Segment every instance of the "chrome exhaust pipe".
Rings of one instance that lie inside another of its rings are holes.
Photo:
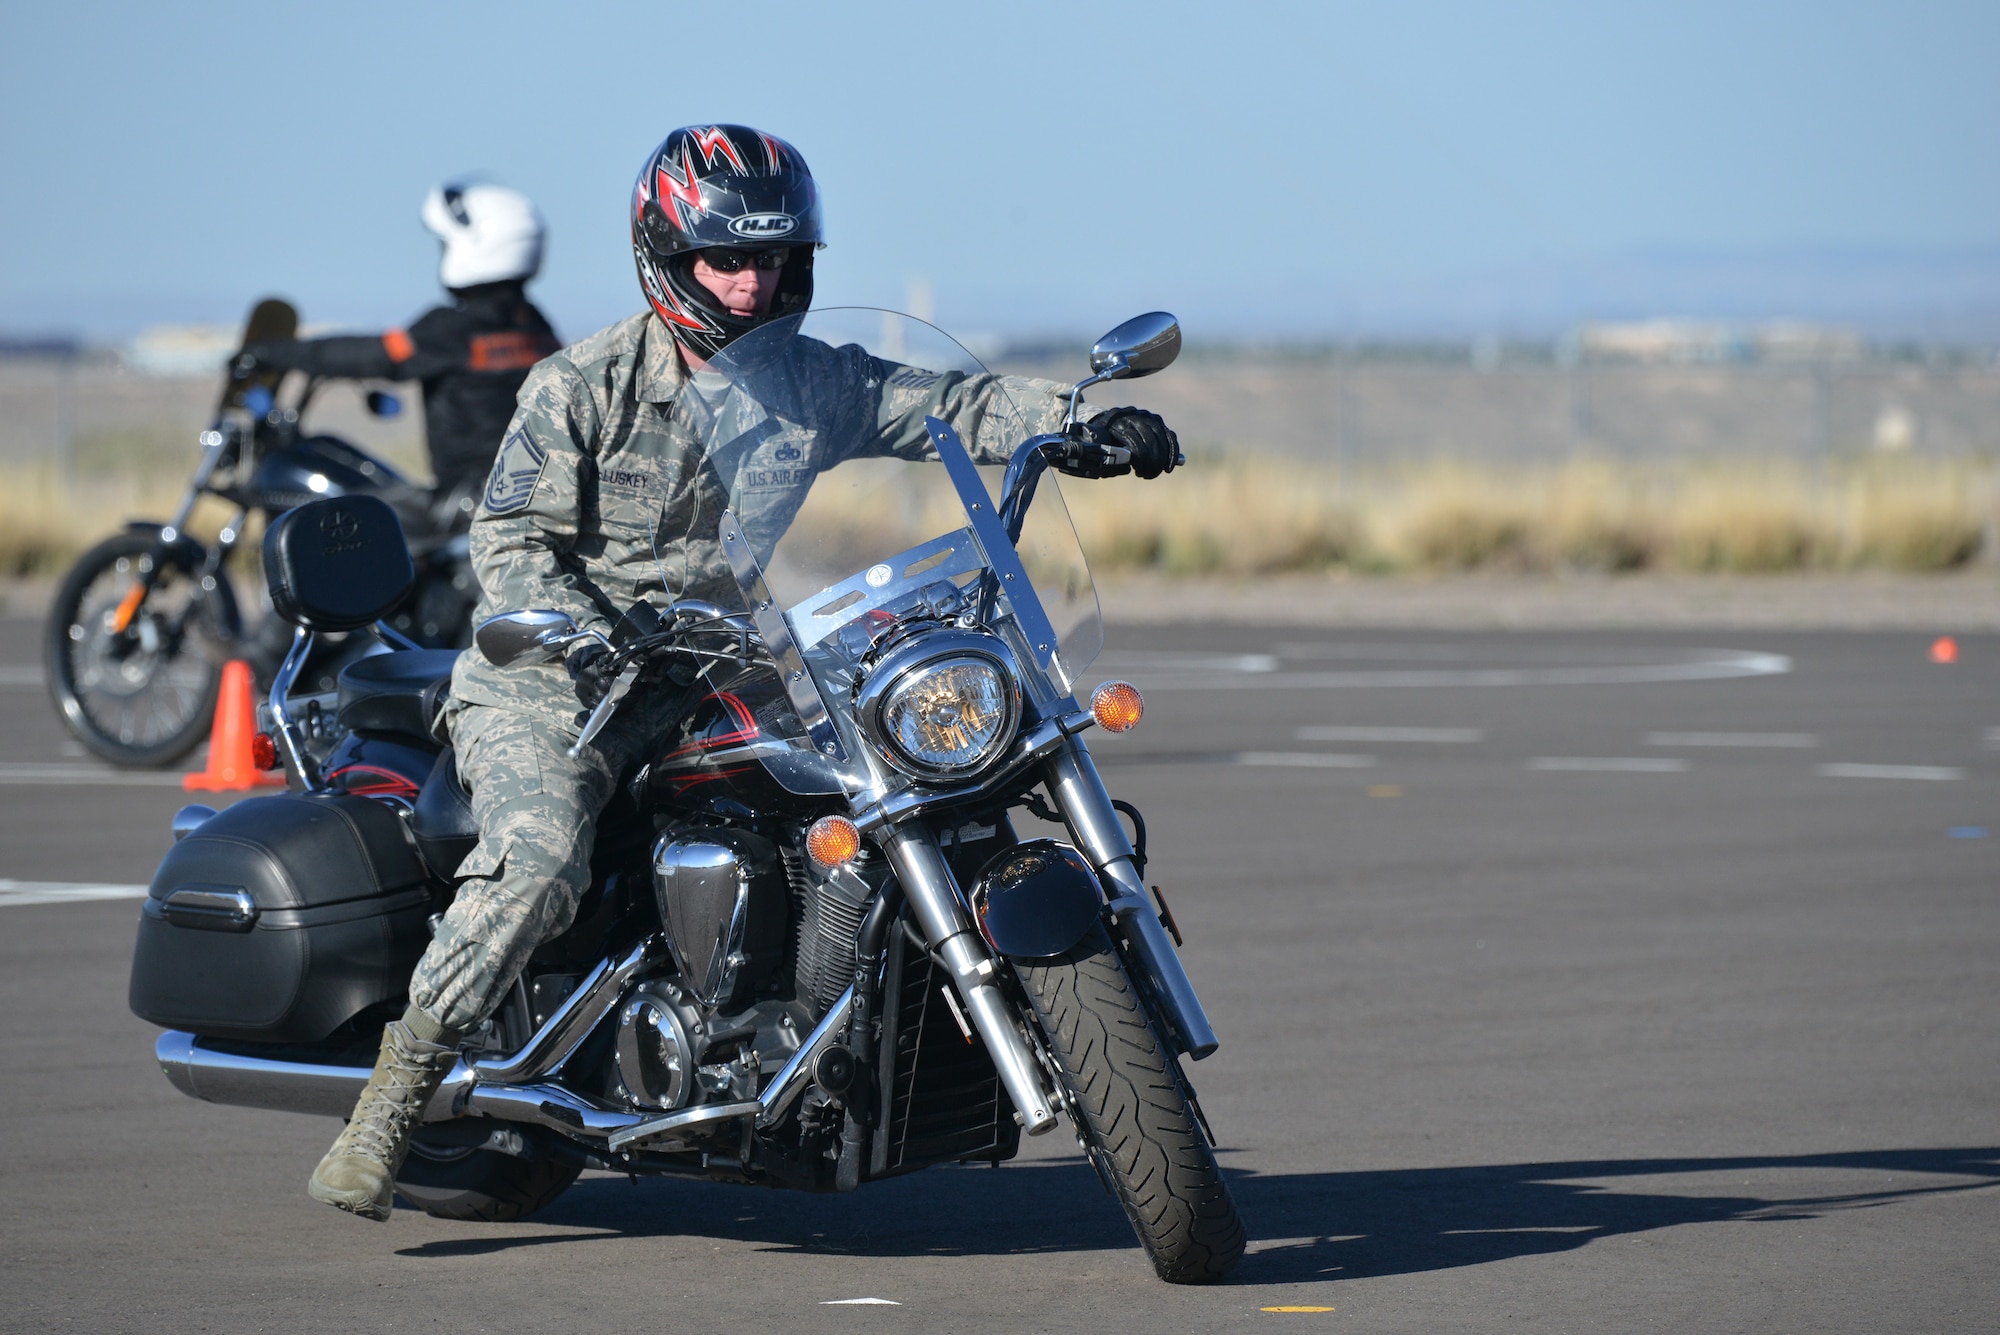
[[[570,1136],[606,1137],[644,1120],[638,1115],[602,1110],[561,1087],[550,1085],[508,1086],[477,1084],[472,1087],[461,1114],[484,1115],[503,1121],[536,1124]],[[426,1121],[440,1120],[434,1100]]]
[[[207,1045],[208,1041],[190,1033],[168,1030],[156,1042],[156,1055],[163,1073],[177,1089],[195,1099],[219,1104],[345,1118],[353,1111],[373,1067],[292,1061],[228,1052]],[[426,1108],[425,1122],[451,1120],[473,1077],[471,1068],[461,1058],[447,1076]]]
[[[699,1105],[662,1118],[605,1110],[559,1086],[535,1082],[557,1069],[623,997],[632,978],[657,955],[662,944],[653,937],[617,960],[602,963],[513,1057],[456,1062],[426,1107],[424,1121],[438,1122],[471,1115],[543,1126],[566,1135],[613,1139],[614,1150],[634,1139],[657,1139],[672,1129],[760,1114],[760,1125],[776,1119],[804,1089],[814,1061],[844,1027],[852,1000],[851,986],[776,1077],[762,1099],[739,1104]],[[222,1051],[189,1032],[167,1031],[155,1042],[162,1073],[183,1093],[202,1101],[344,1118],[352,1112],[373,1067],[309,1063]]]
[[[352,1111],[373,1068],[279,1060],[217,1050],[193,1034],[169,1030],[156,1041],[156,1051],[163,1073],[177,1089],[198,1100],[229,1105],[346,1118]],[[461,1059],[443,1082],[426,1109],[425,1122],[445,1121],[470,1114],[540,1125],[562,1132],[603,1137],[644,1120],[640,1116],[603,1111],[559,1087],[550,1085],[498,1086],[475,1083],[474,1069]]]
[[[156,1041],[156,1055],[164,1074],[175,1087],[191,1097],[206,1102],[344,1118],[352,1111],[373,1068],[285,1061],[230,1053],[207,1047],[193,1034],[169,1030]]]
[[[649,937],[617,961],[603,960],[512,1058],[479,1060],[472,1066],[478,1084],[519,1085],[534,1082],[557,1068],[621,999],[630,981],[644,966],[664,954],[663,944],[658,937]]]
[[[351,1112],[373,1068],[293,1061],[221,1051],[192,1034],[169,1030],[156,1041],[156,1054],[164,1074],[182,1092],[201,1101],[344,1118]],[[651,937],[618,960],[602,962],[514,1056],[456,1063],[427,1108],[425,1121],[439,1121],[462,1115],[475,1096],[504,1086],[524,1092],[545,1088],[532,1083],[557,1068],[620,1000],[633,976],[660,954],[661,942]],[[597,1111],[557,1089],[553,1097],[525,1103],[512,1097],[490,1096],[490,1116],[542,1123],[560,1129],[579,1129],[558,1114],[542,1115],[539,1104],[545,1101],[580,1112]],[[641,1120],[629,1116],[595,1135]]]

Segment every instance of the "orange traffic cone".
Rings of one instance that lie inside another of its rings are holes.
[[[229,660],[224,666],[205,771],[182,776],[185,791],[234,791],[286,785],[284,772],[259,770],[253,758],[253,739],[256,735],[251,667],[246,660]]]
[[[1929,650],[1930,661],[1936,664],[1955,664],[1958,660],[1958,644],[1952,636],[1941,636],[1934,641]]]

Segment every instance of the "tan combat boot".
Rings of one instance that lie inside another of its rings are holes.
[[[379,1223],[390,1218],[395,1178],[407,1154],[411,1128],[456,1060],[456,1035],[440,1030],[436,1023],[413,1008],[402,1019],[386,1026],[378,1061],[347,1124],[311,1177],[307,1192],[314,1199]]]

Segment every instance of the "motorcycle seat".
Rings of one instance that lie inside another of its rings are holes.
[[[337,683],[337,719],[342,726],[358,734],[412,739],[427,747],[435,744],[431,723],[449,688],[450,675],[458,650],[407,650],[369,656],[352,662],[340,671]]]
[[[415,801],[407,824],[425,864],[439,880],[455,881],[457,867],[471,853],[479,838],[478,824],[472,810],[469,790],[457,771],[454,748],[447,746],[438,756]]]

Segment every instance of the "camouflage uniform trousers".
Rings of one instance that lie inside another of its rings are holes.
[[[454,703],[447,717],[460,773],[470,790],[481,840],[457,870],[462,884],[410,980],[410,1002],[443,1027],[460,1032],[473,1028],[496,1009],[536,948],[567,929],[590,882],[590,859],[598,817],[622,777],[634,767],[672,719],[666,700],[635,690],[607,726],[574,760],[567,755],[574,735],[542,716],[500,706]]]

